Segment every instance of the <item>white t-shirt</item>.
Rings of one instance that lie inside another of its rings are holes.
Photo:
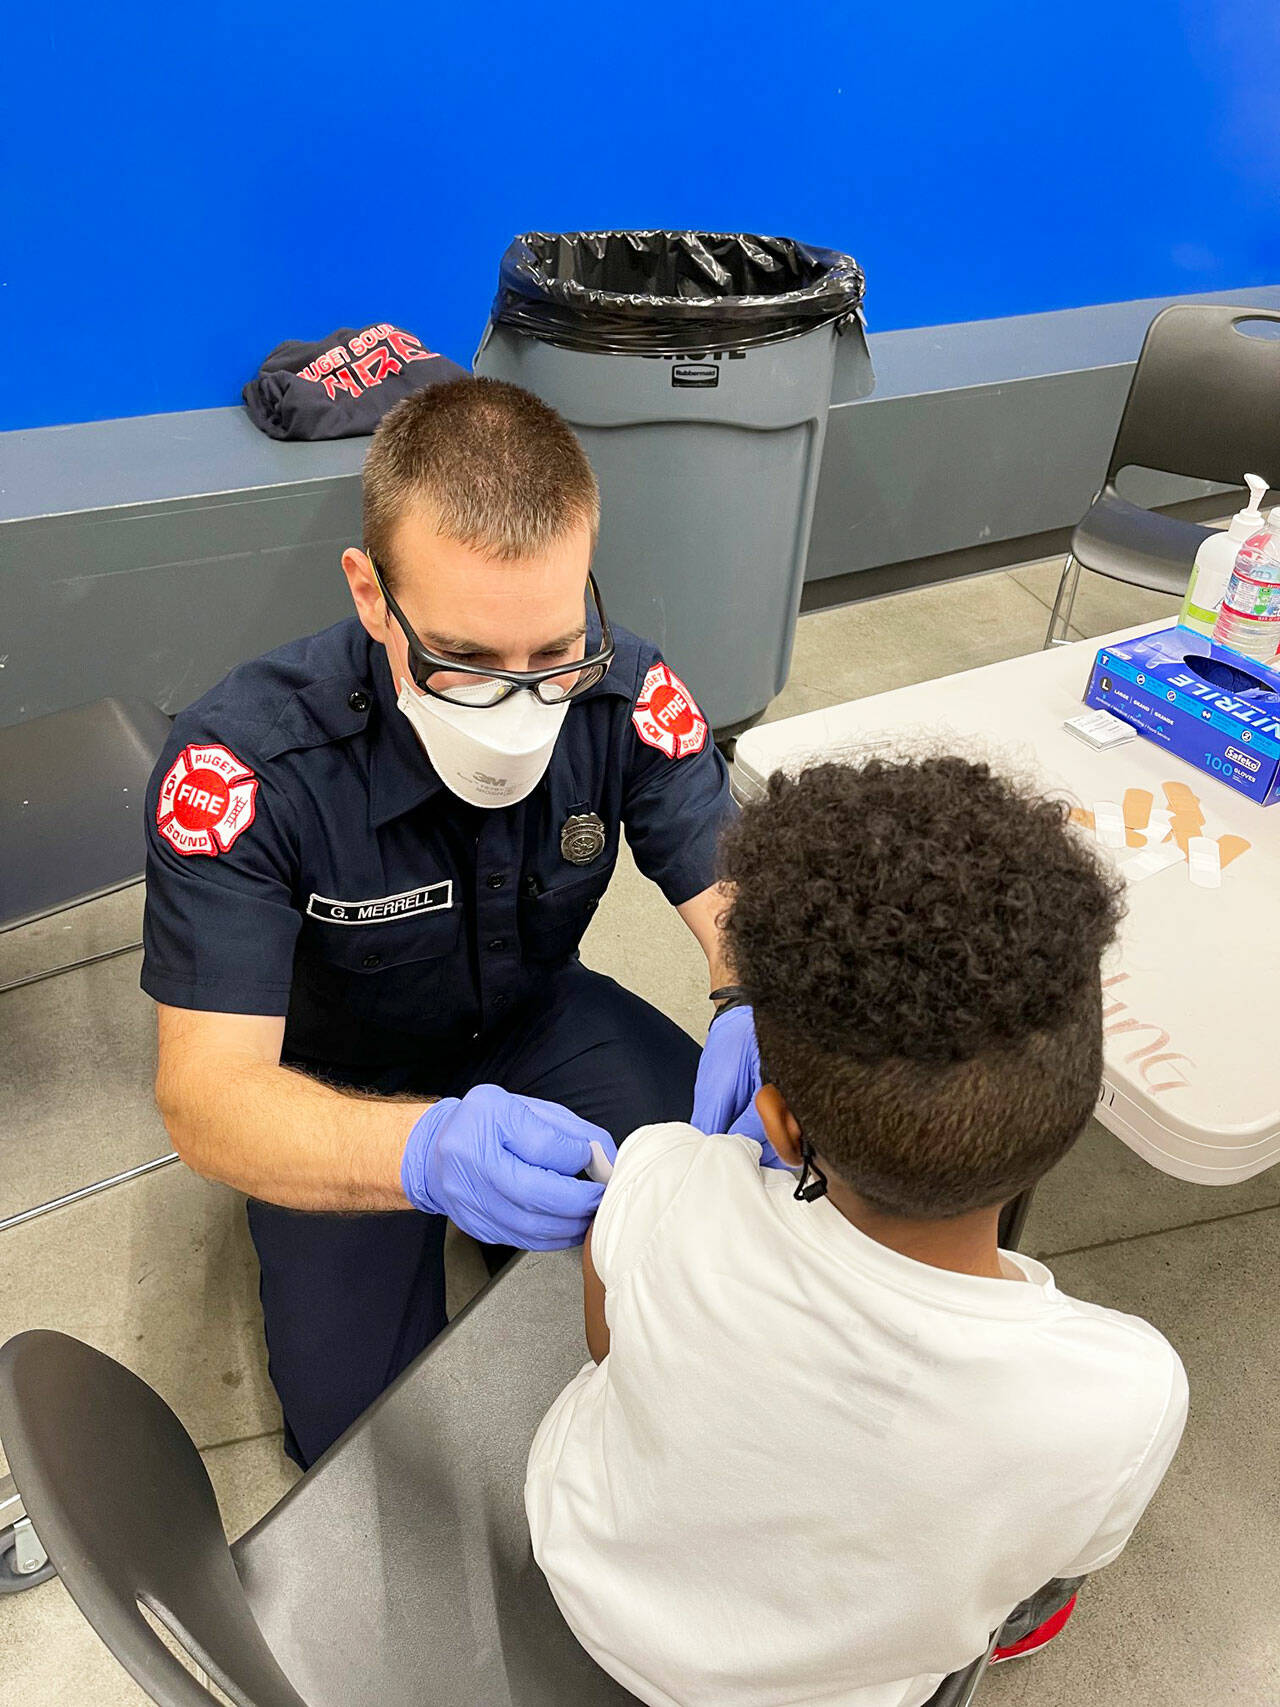
[[[828,1201],[796,1202],[790,1174],[759,1168],[757,1144],[672,1124],[641,1129],[624,1144],[592,1233],[593,1263],[606,1288],[611,1354],[575,1377],[544,1418],[529,1456],[526,1504],[535,1554],[569,1625],[600,1666],[646,1703],[684,1707],[920,1707],[944,1675],[970,1663],[1016,1604],[1052,1578],[1091,1573],[1117,1556],[1166,1471],[1184,1426],[1188,1390],[1179,1358],[1163,1337],[1143,1320],[1061,1295],[1041,1263],[1005,1253],[1008,1280],[959,1275],[913,1261],[860,1234]]]

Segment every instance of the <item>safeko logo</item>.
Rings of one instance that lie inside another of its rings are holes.
[[[1225,758],[1243,766],[1256,775],[1261,769],[1261,762],[1256,756],[1245,753],[1234,747],[1228,746],[1225,750]]]

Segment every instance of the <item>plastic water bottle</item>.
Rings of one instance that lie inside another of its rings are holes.
[[[1266,529],[1252,535],[1240,549],[1213,632],[1214,642],[1228,647],[1247,658],[1272,665],[1280,652],[1280,505],[1271,511]]]
[[[1255,535],[1268,527],[1260,507],[1269,483],[1261,476],[1246,473],[1245,479],[1251,493],[1249,505],[1235,513],[1226,530],[1214,530],[1202,543],[1196,555],[1178,620],[1180,624],[1207,638],[1212,638],[1225,594],[1241,548]]]

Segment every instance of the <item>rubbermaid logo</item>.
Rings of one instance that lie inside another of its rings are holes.
[[[1261,761],[1253,755],[1246,754],[1235,747],[1228,747],[1224,750],[1226,758],[1244,767],[1255,774],[1261,770]]]
[[[719,380],[719,368],[711,364],[685,364],[672,367],[672,385],[688,387],[717,387]]]

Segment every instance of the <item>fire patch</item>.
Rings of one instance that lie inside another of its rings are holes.
[[[161,785],[156,812],[157,830],[180,855],[204,854],[212,856],[228,851],[236,839],[253,822],[258,782],[253,773],[226,747],[219,745],[188,745],[170,767]]]
[[[647,673],[632,715],[633,725],[642,740],[666,754],[669,759],[683,758],[701,752],[708,734],[708,725],[687,687],[663,662],[654,664]]]

